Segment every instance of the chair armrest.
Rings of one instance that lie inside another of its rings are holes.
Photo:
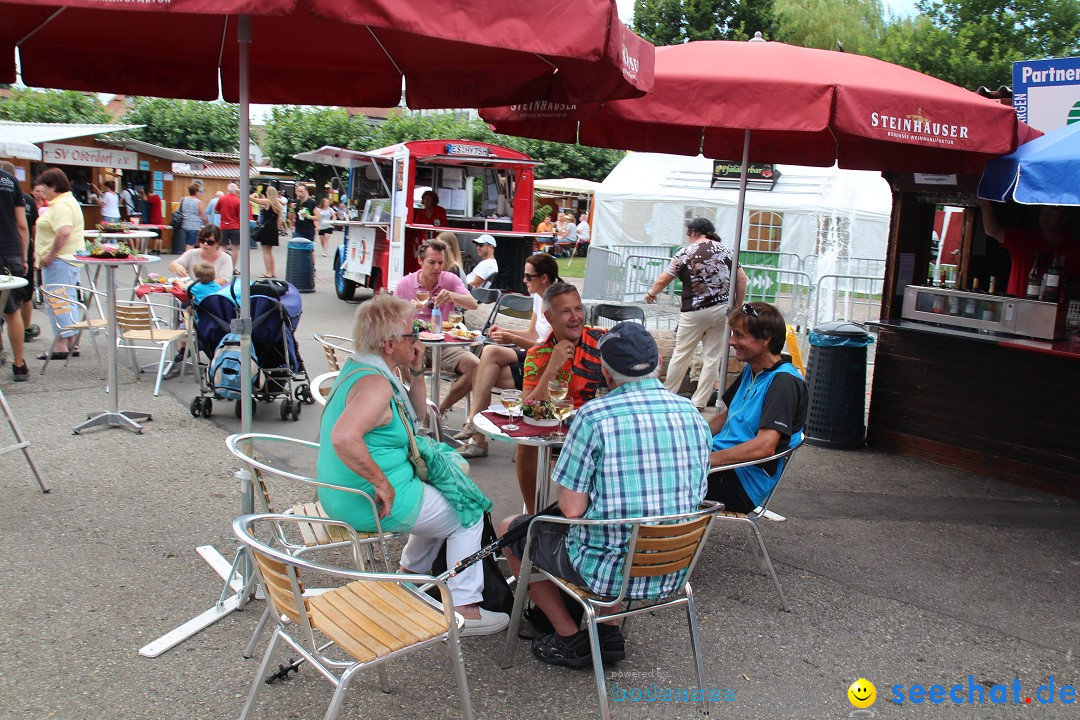
[[[709,468],[709,474],[720,472],[743,467],[760,465],[769,462],[790,456],[800,446],[791,447],[784,451],[763,458],[737,463],[732,463]]]

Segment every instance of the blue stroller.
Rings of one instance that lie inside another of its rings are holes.
[[[314,403],[307,373],[299,353],[295,333],[302,311],[300,295],[293,285],[279,280],[269,279],[253,283],[251,287],[252,345],[252,414],[256,414],[258,401],[271,402],[281,398],[280,419],[299,420],[302,404]],[[235,283],[195,304],[195,331],[199,351],[195,354],[200,382],[200,395],[191,402],[190,411],[194,417],[210,417],[214,399],[235,400],[235,416],[241,417],[240,336],[232,331],[232,320],[238,317],[239,291]]]

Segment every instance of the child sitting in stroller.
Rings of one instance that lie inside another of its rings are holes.
[[[205,262],[197,262],[193,268],[193,273],[195,280],[188,284],[186,289],[191,298],[191,304],[198,304],[204,298],[209,295],[217,292],[222,288],[216,281],[216,271],[212,264]]]

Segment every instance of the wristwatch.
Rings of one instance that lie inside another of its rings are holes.
[[[418,371],[413,370],[410,366],[409,371],[411,376],[414,377],[418,377],[424,374],[424,370],[422,369]]]

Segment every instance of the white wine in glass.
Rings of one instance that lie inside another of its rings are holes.
[[[464,318],[463,314],[460,309],[456,309],[450,313],[449,318],[448,317],[450,323],[455,326],[461,324]]]
[[[427,289],[419,288],[416,293],[416,298],[418,302],[425,303],[430,299],[430,293]]]
[[[555,380],[548,383],[548,388],[549,396],[552,401],[562,401],[566,396],[568,392],[568,386],[566,382]]]
[[[500,399],[501,403],[508,413],[511,422],[503,427],[504,429],[512,431],[517,430],[518,426],[513,422],[515,414],[522,404],[522,396],[520,391],[512,390],[505,390],[502,394]]]
[[[571,401],[561,400],[553,403],[552,408],[553,413],[559,420],[559,430],[556,437],[564,440],[566,436],[563,430],[563,423],[567,417],[571,415],[574,409],[574,405]]]

